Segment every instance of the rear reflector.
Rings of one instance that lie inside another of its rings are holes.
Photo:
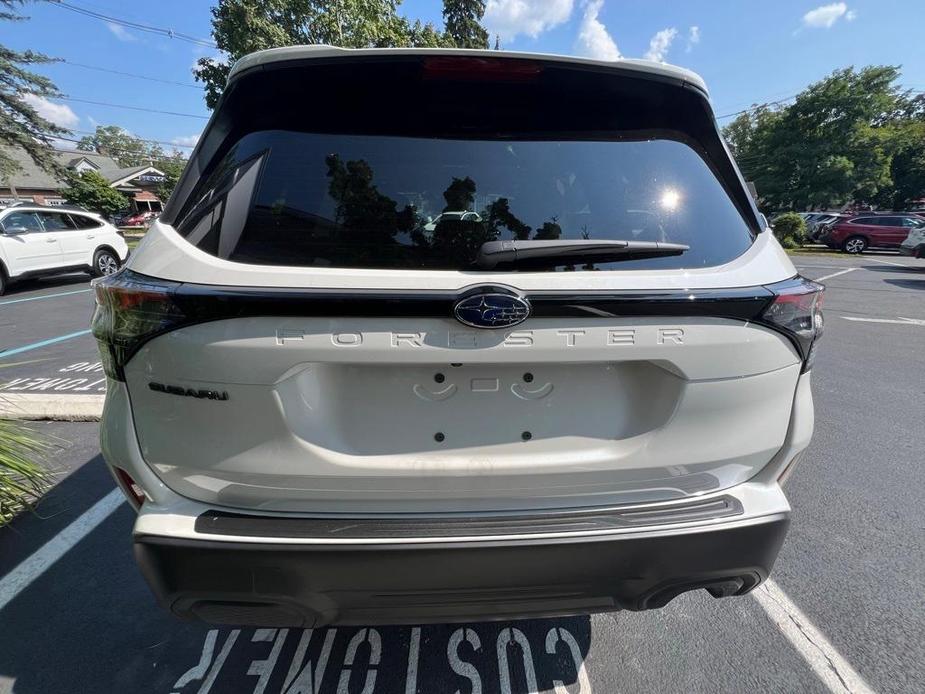
[[[114,467],[115,474],[125,494],[136,509],[140,509],[146,498],[144,491],[127,472],[120,468]]]

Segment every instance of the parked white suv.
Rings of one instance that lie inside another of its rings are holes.
[[[0,296],[10,283],[23,278],[85,270],[98,277],[115,273],[128,257],[128,246],[118,230],[98,215],[81,209],[67,206],[48,206],[19,203],[0,209]]]
[[[716,597],[745,594],[767,577],[786,533],[790,509],[780,485],[808,443],[814,426],[809,372],[822,327],[821,286],[801,278],[761,218],[718,132],[702,79],[676,67],[630,60],[610,62],[500,52],[295,47],[258,52],[240,60],[170,202],[122,272],[97,281],[93,327],[109,378],[101,445],[117,481],[139,512],[133,531],[137,561],[161,603],[176,615],[216,623],[304,626],[463,620],[660,607],[682,592],[703,587]]]

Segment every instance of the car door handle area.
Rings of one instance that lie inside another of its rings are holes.
[[[89,234],[85,237],[90,240],[91,240],[95,238],[95,235],[93,234]]]
[[[48,238],[50,239],[46,239],[46,243],[54,243],[57,241],[56,238]]]

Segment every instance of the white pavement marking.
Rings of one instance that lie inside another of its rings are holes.
[[[121,506],[125,498],[120,489],[116,488],[97,502],[84,513],[0,580],[0,611],[22,591],[74,546]]]
[[[824,276],[816,279],[815,281],[819,282],[852,272],[860,268],[856,267],[852,267],[847,269]]]
[[[420,643],[421,627],[414,627],[411,631],[409,647],[408,665],[406,673],[406,681],[405,694],[416,694],[417,690],[417,678]]]
[[[899,317],[895,319],[867,318],[842,316],[846,320],[859,322],[880,323],[893,324],[908,325],[925,326],[925,320]]]
[[[20,303],[53,298],[89,292],[91,288],[85,288],[85,289],[35,296],[4,301],[0,302],[0,306]]]
[[[915,266],[911,264],[898,263],[896,262],[880,260],[873,258],[867,258],[865,259],[874,262],[898,267],[911,268],[915,268]]]
[[[828,689],[835,694],[873,694],[874,691],[840,654],[773,580],[769,579],[751,593],[772,621],[803,658]]]

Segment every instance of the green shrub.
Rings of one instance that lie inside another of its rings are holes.
[[[778,239],[783,247],[788,249],[797,248],[801,246],[805,240],[806,226],[804,219],[797,214],[792,212],[788,212],[776,217],[772,225],[773,233]]]
[[[21,511],[26,508],[31,508],[49,486],[49,475],[39,463],[47,451],[49,445],[32,430],[13,420],[0,419],[0,527],[8,523]]]

